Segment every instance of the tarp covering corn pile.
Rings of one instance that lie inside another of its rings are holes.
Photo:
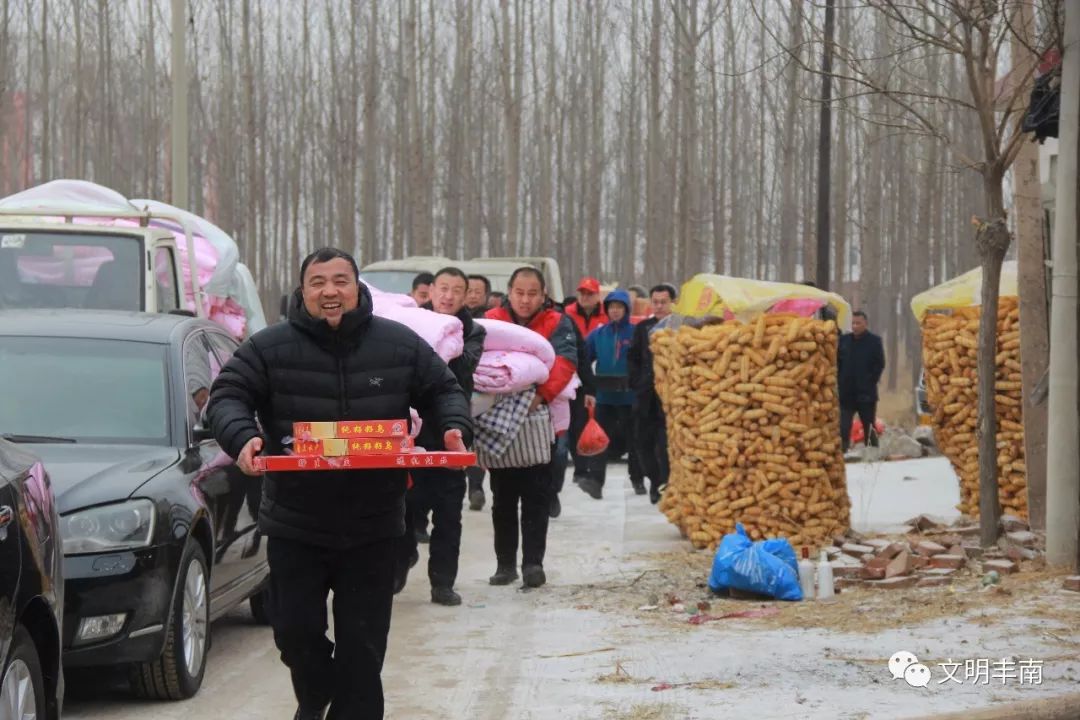
[[[981,309],[979,305],[982,277],[981,269],[975,269],[912,299],[912,308],[923,329],[923,360],[928,402],[934,411],[932,421],[937,443],[952,464],[960,480],[960,511],[971,517],[979,516],[979,460],[977,435],[978,405],[977,351]],[[1026,518],[1028,511],[1022,404],[1019,316],[1016,263],[1010,262],[1003,265],[998,311],[995,398],[998,429],[997,442],[1000,503],[1006,512]]]
[[[839,438],[839,417],[836,387],[838,324],[807,317],[828,303],[842,320],[850,322],[850,308],[840,297],[802,286],[701,275],[683,286],[684,314],[719,312],[720,317],[652,334],[657,389],[667,415],[671,475],[660,508],[697,547],[713,547],[741,521],[753,539],[785,537],[795,545],[824,545],[849,527],[850,510]],[[774,311],[778,308],[796,308],[798,313]]]

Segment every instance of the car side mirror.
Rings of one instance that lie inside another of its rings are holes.
[[[206,441],[215,439],[214,438],[213,432],[208,428],[201,425],[196,425],[192,431],[193,439],[195,444],[199,444]]]

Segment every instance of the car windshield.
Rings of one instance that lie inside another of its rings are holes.
[[[156,344],[111,340],[49,337],[1,337],[0,342],[0,434],[69,438],[77,442],[112,443],[168,444],[169,427],[166,382],[165,347]]]
[[[143,307],[142,286],[143,270],[139,239],[131,235],[41,231],[6,228],[0,230],[0,308],[75,308],[140,311]]]
[[[370,285],[383,292],[390,293],[409,294],[412,290],[412,280],[423,271],[380,270],[362,271],[360,277],[364,283]]]

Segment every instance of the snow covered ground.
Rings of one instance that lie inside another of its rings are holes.
[[[915,516],[927,514],[950,522],[960,515],[955,506],[960,502],[958,480],[948,460],[942,456],[917,460],[891,462],[855,463],[847,465],[847,481],[851,505],[852,527],[858,531],[888,531],[896,528]]]
[[[1027,596],[1023,585],[1007,577],[1000,595],[946,589],[844,593],[832,605],[786,604],[782,616],[763,619],[730,618],[695,626],[666,606],[665,589],[678,591],[687,601],[708,596],[703,587],[711,560],[706,553],[690,553],[687,544],[645,498],[631,494],[623,465],[610,471],[603,501],[593,501],[568,481],[563,494],[564,515],[551,524],[547,566],[549,585],[535,592],[486,584],[494,565],[489,512],[466,512],[459,589],[466,603],[457,609],[431,605],[424,556],[396,602],[385,674],[387,717],[393,720],[459,719],[466,720],[676,720],[739,717],[770,719],[902,719],[985,706],[1001,701],[1074,693],[1080,673],[1080,620],[1060,608],[1077,608],[1079,598],[1051,582],[1038,604]],[[92,683],[72,694],[65,720],[290,719],[295,706],[288,680],[266,629],[253,627],[244,610],[217,622],[205,687],[194,700],[175,704],[136,704],[110,683]],[[931,460],[851,467],[850,480],[856,526],[890,526],[923,512],[948,517],[957,497],[945,461]],[[1041,684],[937,682],[948,674],[937,663],[984,659],[991,664],[1003,658],[1043,660]],[[930,685],[919,689],[891,676],[887,659],[901,649],[915,654],[932,672]],[[712,613],[726,612],[734,601],[713,601]],[[1017,612],[1017,603],[1028,603],[1032,610]],[[738,607],[757,608],[761,603],[741,602]]]

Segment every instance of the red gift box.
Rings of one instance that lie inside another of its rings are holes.
[[[471,452],[414,452],[408,453],[374,454],[336,457],[291,455],[283,456],[257,456],[254,460],[256,469],[273,472],[348,470],[371,469],[394,469],[411,470],[427,468],[464,468],[476,465],[476,454]]]
[[[380,438],[373,438],[333,439],[311,440],[295,440],[292,447],[293,454],[301,456],[317,456],[336,457],[354,455],[407,453],[413,449],[414,445],[412,438]]]
[[[297,422],[293,424],[293,435],[296,440],[311,440],[334,439],[340,438],[349,439],[356,437],[367,438],[401,438],[408,437],[409,431],[408,422],[402,418],[395,420],[359,420],[336,422]]]

